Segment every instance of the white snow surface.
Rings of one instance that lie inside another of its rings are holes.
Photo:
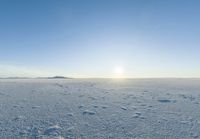
[[[0,139],[200,139],[200,79],[126,79],[122,80],[116,79],[0,79]]]

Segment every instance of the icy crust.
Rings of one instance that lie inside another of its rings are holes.
[[[81,79],[63,80],[33,79],[16,80],[16,79],[3,80],[0,80],[0,138],[3,139],[97,139],[183,139],[200,139],[200,80],[198,79],[144,79],[110,80],[112,79],[86,80]]]

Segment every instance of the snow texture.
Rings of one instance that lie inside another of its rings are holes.
[[[111,79],[29,79],[0,79],[0,138],[3,139],[200,139],[200,79],[125,79],[123,80]]]

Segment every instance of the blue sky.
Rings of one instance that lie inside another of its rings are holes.
[[[60,75],[78,77],[111,77],[115,76],[115,69],[119,67],[123,69],[123,77],[200,77],[200,66],[199,62],[200,56],[200,21],[199,17],[200,13],[200,0],[161,0],[66,0],[2,0],[0,3],[0,76],[4,77],[11,76],[49,76]]]

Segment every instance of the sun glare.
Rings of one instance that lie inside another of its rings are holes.
[[[124,76],[124,69],[121,67],[116,67],[114,70],[114,77],[117,78],[123,78]]]

